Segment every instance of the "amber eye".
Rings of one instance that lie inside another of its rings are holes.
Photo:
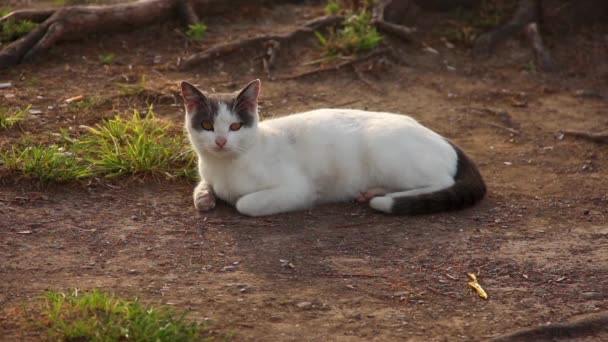
[[[237,122],[230,124],[230,130],[233,131],[238,131],[241,127],[242,124]]]
[[[205,130],[209,131],[213,131],[214,128],[212,122],[208,121],[203,121],[202,124],[202,128]]]

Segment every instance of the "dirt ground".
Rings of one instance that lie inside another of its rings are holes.
[[[0,185],[0,340],[40,340],[41,331],[19,325],[14,313],[46,290],[100,289],[153,304],[168,304],[191,311],[190,317],[207,322],[217,336],[232,335],[235,341],[481,341],[524,328],[569,321],[579,316],[608,311],[608,146],[559,135],[561,128],[599,131],[608,129],[608,29],[603,26],[547,38],[563,69],[548,76],[534,71],[528,46],[516,39],[509,42],[490,60],[474,63],[465,47],[446,48],[439,32],[456,28],[458,22],[444,13],[408,18],[419,29],[418,41],[408,44],[391,41],[392,56],[366,64],[361,78],[350,68],[294,80],[271,80],[263,74],[257,51],[248,51],[182,73],[169,68],[179,58],[221,41],[262,32],[283,32],[322,13],[322,7],[285,5],[273,8],[242,8],[229,16],[204,18],[210,29],[205,42],[187,46],[173,23],[61,44],[31,63],[0,72],[0,82],[12,81],[15,87],[0,91],[0,103],[10,106],[31,106],[44,111],[22,125],[22,130],[0,131],[0,146],[5,149],[25,137],[42,142],[61,128],[77,129],[134,108],[144,109],[151,100],[159,117],[181,124],[184,114],[176,95],[178,81],[187,80],[216,91],[233,91],[253,78],[262,77],[262,115],[267,118],[320,107],[346,107],[407,113],[457,143],[476,161],[487,182],[489,194],[479,205],[463,211],[416,217],[396,217],[379,214],[364,205],[345,203],[263,218],[246,218],[225,204],[206,214],[196,212],[190,200],[194,181],[97,180],[41,187],[33,182],[4,174]],[[274,71],[278,76],[302,70],[302,64],[319,56],[313,40],[286,48]],[[95,105],[84,111],[62,106],[64,99],[80,94],[96,97]],[[121,94],[116,82],[138,83],[144,75],[146,92],[142,97]],[[475,272],[490,298],[484,301],[467,287],[467,272]],[[102,66],[97,56],[115,53],[114,63]],[[603,332],[580,339],[594,342],[608,339]],[[439,55],[424,50],[424,44],[439,51]]]

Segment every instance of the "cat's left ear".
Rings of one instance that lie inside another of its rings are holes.
[[[261,89],[261,81],[258,79],[256,79],[247,84],[239,93],[236,100],[236,107],[245,109],[251,113],[255,113],[257,109],[258,99],[259,94]]]
[[[198,89],[193,85],[185,81],[184,80],[181,84],[182,95],[184,99],[184,103],[188,114],[193,113],[204,108],[207,108],[208,100],[204,94]]]

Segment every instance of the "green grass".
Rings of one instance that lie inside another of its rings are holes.
[[[112,64],[114,60],[115,56],[113,53],[108,53],[110,54],[101,54],[98,56],[101,63],[104,64]]]
[[[17,110],[16,112],[12,112],[7,108],[0,108],[0,130],[5,129],[9,129],[21,122],[25,120],[27,115],[28,110],[31,108],[31,104],[22,110]]]
[[[188,29],[186,33],[187,37],[191,40],[195,41],[199,41],[203,39],[205,35],[207,30],[207,26],[204,23],[200,22],[200,23],[188,25]]]
[[[167,306],[147,306],[142,304],[137,300],[129,301],[96,290],[91,292],[83,293],[76,290],[71,293],[48,292],[42,299],[41,310],[42,315],[41,324],[47,328],[48,339],[59,341],[89,341],[96,342],[125,341],[160,342],[165,341],[176,342],[185,341],[212,341],[205,330],[205,325],[186,319],[186,312],[179,313]]]
[[[31,31],[39,25],[28,20],[23,20],[15,22],[11,19],[4,22],[0,28],[0,41],[5,42],[13,41],[25,35]]]
[[[55,182],[59,182],[87,177],[89,173],[86,166],[81,161],[82,159],[76,156],[64,147],[55,145],[36,145],[24,147],[12,147],[11,150],[0,153],[0,166],[14,172],[17,171],[28,178],[36,179],[42,183]]]
[[[340,12],[341,8],[341,6],[338,0],[329,0],[327,4],[324,9],[325,13],[332,16],[336,15]]]
[[[344,28],[337,30],[334,28],[330,28],[327,37],[318,32],[314,32],[326,57],[334,57],[351,55],[366,51],[371,50],[378,46],[383,38],[382,36],[371,23],[371,14],[364,10],[359,13],[355,13],[348,15],[343,24]]]
[[[194,178],[196,174],[195,165],[195,158],[181,130],[176,129],[172,123],[159,120],[150,109],[144,117],[136,110],[128,120],[118,116],[113,119],[106,120],[94,127],[89,127],[86,133],[72,138],[65,129],[59,134],[61,141],[53,145],[13,146],[10,150],[0,152],[0,170],[44,183],[68,181],[92,177],[112,177],[121,176],[144,177],[148,176],[169,178],[184,177]]]
[[[92,166],[93,173],[110,177],[122,175],[134,175],[141,174],[164,175],[169,177],[186,176],[193,176],[194,156],[182,135],[173,134],[173,125],[167,122],[163,122],[156,118],[151,108],[143,118],[138,111],[134,111],[133,116],[127,120],[117,116],[113,119],[105,121],[96,127],[89,129],[89,134],[83,136],[76,146],[78,153],[84,155],[85,160]]]

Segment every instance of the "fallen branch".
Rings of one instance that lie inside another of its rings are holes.
[[[599,143],[608,143],[608,133],[594,133],[583,131],[569,130],[561,131],[561,133],[565,136],[571,136],[573,137],[580,138]]]
[[[330,66],[323,67],[291,75],[277,77],[277,79],[282,80],[287,80],[300,78],[318,74],[332,71],[336,71],[342,68],[346,67],[369,60],[375,58],[388,52],[390,50],[385,48],[381,49],[375,50],[365,55],[350,59],[346,61]]]

